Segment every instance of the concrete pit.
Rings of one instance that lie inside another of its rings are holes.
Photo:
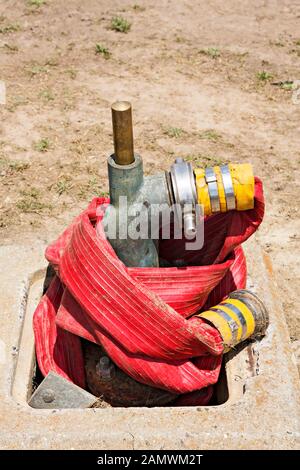
[[[1,403],[0,408],[1,418],[0,445],[2,449],[85,449],[212,449],[216,448],[237,449],[291,449],[299,447],[299,379],[296,362],[292,353],[283,311],[274,281],[271,260],[252,240],[245,244],[248,267],[248,287],[262,298],[270,312],[270,324],[266,336],[259,341],[242,344],[239,349],[226,355],[224,374],[218,384],[215,402],[211,406],[195,407],[117,407],[78,409],[33,409],[27,403],[32,393],[36,365],[32,324],[32,315],[42,293],[46,270],[46,262],[43,255],[45,246],[41,243],[30,245],[0,247],[1,264],[7,268],[0,273],[2,291],[0,301],[1,308],[0,333],[1,346],[0,365],[1,376],[0,389]]]

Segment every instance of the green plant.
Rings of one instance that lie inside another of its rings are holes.
[[[268,81],[273,78],[272,74],[268,72],[264,71],[263,71],[256,73],[256,76],[259,81],[263,81],[264,82]]]
[[[104,192],[100,190],[100,186],[99,179],[95,176],[91,178],[85,183],[80,186],[79,187],[79,192],[78,194],[79,198],[84,199],[91,196],[96,195],[100,197],[102,196],[106,196],[109,194],[106,192]]]
[[[5,43],[4,46],[6,49],[12,52],[17,52],[18,50],[18,46],[14,45],[16,44],[11,44]]]
[[[16,24],[10,23],[12,24],[7,24],[6,26],[0,27],[0,32],[1,34],[5,34],[18,31],[20,28],[21,27],[17,24]]]
[[[280,88],[281,88],[288,91],[292,90],[294,87],[294,83],[291,81],[288,81],[284,82],[280,84]]]
[[[179,138],[183,133],[184,132],[182,128],[173,127],[169,127],[165,129],[164,133],[170,137],[173,138]]]
[[[93,192],[97,192],[99,188],[99,181],[97,177],[95,176],[93,176],[93,177],[89,179],[86,186],[87,190]]]
[[[40,194],[39,190],[33,187],[26,190],[21,191],[22,198],[18,200],[16,205],[19,210],[25,213],[39,213],[46,208],[49,209],[51,208],[51,205],[41,202],[39,198],[40,198]]]
[[[141,6],[137,4],[134,4],[132,8],[136,11],[142,12],[145,11],[145,7]]]
[[[48,72],[48,68],[45,66],[37,65],[33,65],[31,66],[26,68],[26,70],[32,78],[33,77],[42,73],[46,73]]]
[[[29,100],[25,97],[20,95],[15,95],[17,96],[11,96],[7,107],[8,111],[13,112],[15,111],[18,106],[20,106],[28,104]]]
[[[0,153],[0,170],[4,169],[7,165],[7,158],[3,156]]]
[[[300,56],[300,49],[298,48],[294,48],[290,50],[289,49],[289,54],[296,54],[299,58]]]
[[[54,100],[54,96],[51,90],[47,89],[45,90],[44,90],[39,93],[39,97],[46,101],[52,101]]]
[[[68,74],[71,79],[75,79],[77,75],[77,71],[73,69],[67,69],[66,68],[65,73]]]
[[[195,155],[190,155],[186,157],[185,158],[186,161],[193,161],[198,167],[215,166],[219,166],[224,164],[225,163],[223,159],[219,157],[212,155],[201,154],[197,154]]]
[[[0,171],[4,170],[4,173],[10,174],[20,173],[29,168],[30,166],[31,165],[27,162],[21,161],[10,161],[7,157],[1,156],[0,157]]]
[[[59,61],[57,57],[51,57],[47,59],[46,60],[44,64],[46,66],[48,66],[55,67],[59,65]]]
[[[206,49],[202,49],[201,48],[200,53],[208,56],[215,59],[216,58],[220,56],[220,52],[218,48],[212,47],[210,47]]]
[[[73,185],[71,182],[69,177],[61,177],[54,186],[58,194],[61,195],[66,192],[69,192],[71,188],[72,190]]]
[[[22,172],[27,169],[28,169],[30,165],[28,162],[14,161],[12,162],[10,162],[8,166],[9,166],[9,168],[13,173],[18,172],[16,173]]]
[[[31,6],[38,8],[42,6],[42,5],[46,3],[45,0],[28,0],[28,5]]]
[[[113,17],[111,21],[111,29],[115,31],[125,33],[129,32],[129,31],[131,27],[131,23],[129,22],[124,18],[120,16],[115,16],[117,17]]]
[[[206,130],[200,133],[199,136],[201,139],[214,141],[214,142],[218,141],[221,137],[221,135],[217,133],[217,132],[212,129],[208,130]]]
[[[50,147],[50,143],[48,139],[47,138],[43,138],[34,144],[34,149],[40,152],[44,152],[48,151]]]
[[[109,59],[111,55],[111,51],[110,53],[109,49],[98,43],[97,43],[95,47],[95,53],[103,55],[105,59]]]
[[[184,43],[186,41],[184,37],[176,35],[175,39],[176,43]]]

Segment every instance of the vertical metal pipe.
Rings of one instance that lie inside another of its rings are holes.
[[[111,107],[112,113],[112,120],[113,130],[114,146],[115,162],[119,165],[128,165],[134,162],[133,130],[132,123],[132,113],[131,104],[126,101],[118,101],[113,103]]]

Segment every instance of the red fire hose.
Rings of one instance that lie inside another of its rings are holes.
[[[204,224],[204,247],[198,251],[185,251],[185,240],[160,240],[160,257],[170,262],[182,259],[187,267],[147,268],[128,268],[119,260],[101,229],[99,210],[103,214],[109,199],[96,197],[90,204],[46,251],[46,257],[55,269],[57,274],[38,306],[34,315],[34,329],[38,364],[44,376],[52,370],[85,389],[85,376],[80,337],[101,345],[114,362],[126,373],[137,381],[178,394],[185,394],[188,402],[191,392],[199,395],[198,404],[205,404],[210,400],[212,388],[208,388],[206,393],[199,394],[199,390],[216,383],[220,372],[223,348],[222,339],[217,329],[193,314],[217,304],[233,290],[245,288],[246,279],[246,263],[241,244],[255,232],[262,220],[264,213],[264,204],[262,182],[255,177],[255,209],[240,212],[232,211],[207,217]]]

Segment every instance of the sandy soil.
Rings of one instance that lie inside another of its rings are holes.
[[[146,172],[168,169],[176,154],[188,158],[197,166],[226,161],[251,161],[264,183],[267,206],[265,220],[256,238],[271,254],[292,340],[299,340],[299,313],[296,307],[300,289],[299,272],[299,201],[300,159],[299,136],[300,96],[298,105],[293,99],[292,84],[283,82],[300,79],[300,5],[298,1],[188,1],[162,0],[158,1],[48,0],[0,0],[0,51],[1,57],[0,80],[6,84],[6,105],[0,105],[0,231],[2,243],[10,243],[24,237],[36,237],[49,241],[82,209],[93,195],[107,193],[106,157],[112,150],[110,104],[117,99],[129,99],[134,106],[135,148],[144,157]],[[132,25],[127,33],[111,30],[111,19],[120,15]]]

